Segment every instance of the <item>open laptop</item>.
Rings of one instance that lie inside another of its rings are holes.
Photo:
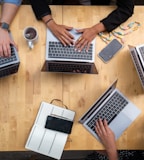
[[[132,58],[132,60],[133,62],[139,77],[141,84],[144,90],[144,43],[143,45],[139,45],[135,47],[133,46],[128,45],[130,46],[128,46],[130,50],[130,54]]]
[[[18,72],[18,70],[20,62],[17,50],[16,49],[13,45],[10,45],[11,51],[11,56],[9,57],[0,57],[0,77],[8,76],[8,75]],[[11,33],[9,33],[11,37],[12,37]]]
[[[118,139],[123,132],[137,117],[140,113],[141,111],[131,102],[117,89],[116,90],[117,79],[104,93],[88,110],[80,119],[79,121],[93,136],[99,140],[95,130],[96,121],[100,118],[101,119],[106,119],[110,128],[111,128],[115,135],[116,139]]]
[[[42,102],[35,121],[33,126],[31,130],[25,146],[25,148],[36,152],[42,154],[56,159],[60,159],[62,155],[68,136],[68,134],[66,133],[61,132],[45,128],[46,120],[47,122],[47,117],[50,115],[54,115],[63,119],[67,119],[71,121],[73,121],[74,120],[75,112],[67,109],[56,106],[55,105],[44,102]]]
[[[54,72],[73,73],[81,73],[96,74],[98,73],[94,62],[95,60],[95,40],[93,40],[87,53],[85,48],[80,52],[76,51],[74,46],[63,46],[63,45],[53,34],[49,29],[47,29],[46,48],[46,60],[44,65],[42,71]],[[76,33],[78,32],[74,29],[73,28],[70,32],[74,37],[76,42],[76,40],[82,35],[80,33]]]

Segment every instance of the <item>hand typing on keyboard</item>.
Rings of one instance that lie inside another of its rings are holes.
[[[70,46],[74,44],[74,39],[73,35],[68,32],[74,28],[72,27],[71,27],[63,25],[56,24],[56,23],[54,20],[47,24],[48,27],[52,32],[60,41],[64,46],[70,45],[68,46]]]
[[[118,160],[117,148],[116,147],[115,136],[111,129],[109,127],[106,120],[103,120],[103,122],[100,118],[97,122],[96,120],[96,125],[95,129],[100,139],[106,150],[107,155],[108,155],[109,160]]]
[[[78,51],[81,52],[84,48],[85,47],[86,47],[86,51],[88,52],[90,45],[92,41],[97,36],[99,32],[105,31],[105,28],[103,24],[101,23],[99,23],[91,27],[77,30],[78,33],[82,33],[82,36],[75,42],[75,46]]]
[[[15,43],[14,42],[11,38],[8,32],[8,31],[5,30],[0,28],[0,57],[10,57],[11,55],[11,51],[10,44],[14,45],[16,47]]]

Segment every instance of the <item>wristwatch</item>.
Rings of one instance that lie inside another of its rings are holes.
[[[8,24],[4,22],[0,22],[0,28],[7,30],[9,30],[9,24]]]

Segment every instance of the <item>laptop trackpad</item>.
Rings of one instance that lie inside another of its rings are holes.
[[[121,112],[109,125],[109,126],[115,134],[115,138],[118,139],[125,129],[132,123],[131,119],[128,118],[125,114]]]

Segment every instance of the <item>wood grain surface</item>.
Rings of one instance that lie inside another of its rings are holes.
[[[144,149],[144,135],[143,137],[144,129],[144,93],[137,74],[131,59],[127,45],[136,45],[144,43],[143,34],[144,36],[144,23],[143,19],[144,11],[144,6],[139,6],[135,7],[134,15],[126,22],[123,24],[125,25],[133,21],[137,21],[141,22],[141,26],[138,30],[133,32],[125,37],[125,46],[109,63],[105,64],[97,56],[99,52],[106,45],[98,36],[96,39],[95,63],[99,73],[98,75],[88,75],[84,74],[78,75],[49,73],[45,72],[40,72],[45,60],[45,52],[46,26],[41,21],[37,21],[30,6],[28,5],[22,5],[11,26],[11,31],[15,41],[18,44],[20,61],[20,65],[18,73],[0,79],[0,151],[16,151],[25,150],[24,147],[30,131],[38,111],[41,101],[49,102],[55,98],[63,100],[63,103],[69,107],[69,109],[76,111],[75,121],[72,132],[66,145],[64,150],[92,150],[103,149],[103,146],[77,122],[82,115],[110,85],[115,79],[118,79],[117,88],[143,112],[122,135],[117,141],[117,145],[118,149]],[[76,28],[90,27],[98,22],[114,9],[116,7],[108,6],[51,6],[53,16],[57,23],[75,27]],[[28,26],[33,26],[37,28],[39,34],[39,38],[33,49],[30,51],[23,36],[23,29]],[[59,103],[54,103],[57,105],[62,105]]]

